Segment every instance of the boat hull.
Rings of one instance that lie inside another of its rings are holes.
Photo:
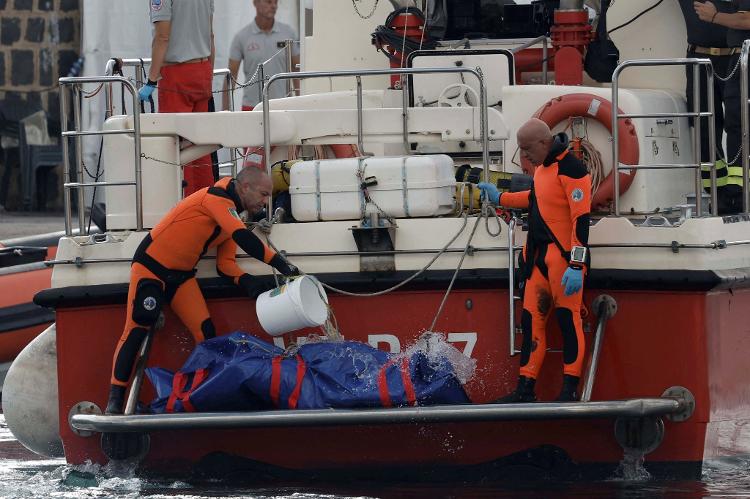
[[[485,473],[519,465],[548,474],[554,469],[596,471],[608,476],[623,458],[623,450],[615,439],[612,420],[519,421],[376,425],[367,426],[164,431],[150,434],[150,449],[142,464],[148,471],[184,473],[222,463],[216,470],[243,469],[275,474],[357,472],[391,469],[435,470]],[[705,291],[595,289],[585,292],[585,304],[604,292],[617,300],[618,313],[607,325],[592,401],[661,396],[671,386],[685,386],[696,399],[694,414],[685,422],[664,421],[665,433],[663,443],[644,458],[647,469],[657,475],[698,477],[703,460],[750,454],[748,431],[749,397],[741,345],[746,342],[744,310],[750,308],[750,289]],[[60,431],[68,462],[107,462],[97,438],[77,436],[68,425],[67,416],[74,404],[86,400],[105,406],[113,352],[124,323],[124,304],[111,303],[83,306],[72,301],[57,306],[57,331]],[[463,289],[453,291],[435,328],[477,361],[477,373],[465,387],[473,403],[486,403],[511,390],[516,381],[519,356],[509,356],[507,287],[486,282],[480,287],[466,287],[466,278]],[[367,341],[389,351],[400,351],[415,341],[430,324],[446,288],[426,287],[365,299],[333,294],[330,298],[341,331],[348,340]],[[166,325],[155,337],[149,364],[177,370],[194,347],[188,331],[168,309]],[[242,330],[265,336],[257,322],[252,301],[237,297],[212,297],[207,301],[219,334]],[[548,325],[549,352],[538,383],[540,400],[554,400],[562,380],[561,336],[555,324]],[[587,343],[591,343],[596,318],[591,313],[584,319]],[[149,383],[145,383],[140,401],[148,403],[155,393]],[[301,338],[313,330],[283,337],[284,343]]]
[[[0,393],[2,388],[6,374],[11,362],[23,349],[27,345],[54,321],[54,311],[33,304],[33,298],[36,293],[50,287],[52,269],[40,262],[9,267],[0,270],[0,329]]]

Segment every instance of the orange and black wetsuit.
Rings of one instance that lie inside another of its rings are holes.
[[[196,343],[215,336],[215,329],[195,277],[197,263],[209,248],[217,248],[217,270],[219,274],[248,289],[254,278],[240,269],[235,260],[237,246],[243,249],[247,254],[276,268],[286,274],[289,268],[285,261],[244,226],[238,215],[243,209],[240,199],[236,193],[234,179],[224,178],[211,187],[201,189],[178,203],[143,240],[134,255],[127,301],[126,323],[114,355],[111,384],[126,387],[130,377],[137,351],[149,328],[158,318],[161,307],[167,302],[190,331]]]
[[[581,374],[585,347],[580,311],[583,289],[567,297],[561,283],[563,275],[569,265],[571,246],[588,246],[591,194],[591,180],[585,166],[568,151],[568,140],[565,134],[557,134],[547,159],[535,169],[532,190],[502,194],[498,203],[509,208],[529,208],[529,232],[520,263],[522,276],[525,280],[521,322],[523,333],[519,375],[535,380],[541,368],[546,350],[546,322],[554,309],[563,337],[564,374],[577,377]]]

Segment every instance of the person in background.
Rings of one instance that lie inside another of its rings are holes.
[[[713,92],[717,180],[720,186],[725,185],[727,178],[727,166],[723,147],[724,121],[724,81],[715,76],[727,77],[730,68],[729,64],[732,49],[727,46],[727,31],[725,27],[714,25],[700,19],[693,6],[694,0],[679,0],[687,31],[687,58],[707,58],[711,60],[715,74],[712,89],[707,89],[707,80],[704,68],[699,68],[700,76],[700,88],[693,89],[693,66],[686,66],[686,87],[687,107],[690,112],[708,110],[706,89]],[[701,119],[701,162],[709,162],[709,125],[708,116]],[[703,184],[706,192],[710,192],[710,167],[702,167]],[[694,92],[700,93],[700,109],[693,109]],[[724,190],[719,188],[719,204],[724,201]],[[722,2],[725,8],[729,8],[728,2]],[[693,118],[689,118],[692,127]]]
[[[212,93],[213,68],[215,52],[213,26],[214,0],[150,0],[150,19],[153,24],[153,33],[151,61],[147,82],[139,91],[139,97],[143,102],[149,99],[158,87],[158,111],[162,113],[191,112],[207,112]],[[215,181],[210,154],[185,165],[183,170],[184,193],[186,197],[202,188],[211,186]]]
[[[256,73],[259,65],[270,59],[263,69],[264,78],[288,71],[284,52],[277,54],[281,48],[279,44],[288,39],[298,40],[297,36],[290,26],[275,20],[279,0],[252,0],[256,13],[255,19],[236,34],[231,42],[228,66],[233,78],[237,78],[240,65],[242,63],[246,84],[254,77],[259,82],[260,72]],[[245,87],[243,92],[242,111],[252,110],[261,100],[261,84],[253,84]],[[245,166],[263,166],[262,147],[249,152]],[[269,99],[286,97],[286,82],[276,82],[269,88]],[[299,45],[295,43],[293,48],[292,67],[295,71],[299,60]],[[228,93],[224,91],[224,109],[228,109]]]
[[[567,136],[563,133],[553,136],[547,124],[533,117],[517,131],[517,140],[521,153],[536,167],[531,190],[500,193],[494,184],[483,182],[478,184],[484,198],[495,205],[529,210],[528,235],[519,263],[523,288],[523,307],[521,322],[523,334],[518,385],[513,392],[495,401],[499,403],[532,402],[536,400],[535,386],[546,352],[546,326],[548,318],[554,313],[562,333],[564,373],[562,389],[556,401],[566,402],[578,400],[578,385],[582,371],[585,348],[581,315],[584,276],[590,264],[588,248],[591,196],[591,179],[586,166],[569,151]]]
[[[145,237],[134,254],[127,300],[127,312],[124,330],[114,353],[110,390],[106,414],[122,414],[125,392],[130,379],[137,353],[150,328],[154,326],[164,305],[168,304],[189,330],[197,344],[217,334],[195,276],[197,264],[208,249],[216,248],[216,269],[221,276],[242,288],[252,298],[273,287],[268,281],[248,275],[236,263],[237,246],[254,258],[271,266],[286,276],[297,275],[299,270],[266,245],[244,225],[238,213],[246,211],[251,215],[257,213],[265,206],[272,191],[271,179],[265,172],[256,168],[247,168],[240,171],[236,178],[223,178],[211,187],[202,189],[179,202]]]
[[[724,123],[727,136],[726,141],[727,164],[726,173],[722,174],[721,170],[717,170],[717,177],[719,201],[719,214],[738,213],[742,211],[743,176],[742,171],[742,140],[741,119],[742,105],[740,97],[740,71],[739,66],[740,50],[744,40],[750,38],[750,0],[732,0],[734,11],[726,12],[726,2],[693,2],[694,9],[699,19],[712,25],[717,31],[726,28],[726,41],[731,53],[727,66],[727,73],[733,73],[731,78],[725,83],[724,94]]]

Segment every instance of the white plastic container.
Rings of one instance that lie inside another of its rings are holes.
[[[377,209],[371,204],[366,203],[360,187],[361,178],[374,177],[378,184],[367,188],[371,199],[388,215],[396,218],[437,216],[451,213],[454,208],[455,177],[452,159],[446,155],[352,158],[306,161],[295,164],[291,170],[289,191],[291,196],[292,214],[297,221],[338,220],[357,220]]]
[[[321,283],[311,276],[300,276],[277,288],[262,293],[256,300],[256,314],[263,329],[271,336],[277,336],[303,328],[320,326],[324,324],[328,316],[327,297]]]

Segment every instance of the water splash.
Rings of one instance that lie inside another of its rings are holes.
[[[644,460],[644,453],[635,449],[625,449],[623,458],[614,473],[613,480],[628,481],[647,481],[651,479],[651,475],[645,468],[643,464]]]
[[[407,347],[402,355],[410,357],[416,353],[421,353],[425,355],[431,367],[438,368],[446,360],[450,363],[453,368],[454,373],[461,384],[465,385],[476,374],[477,360],[466,356],[454,346],[447,341],[445,333],[439,332],[425,331],[415,343]]]

